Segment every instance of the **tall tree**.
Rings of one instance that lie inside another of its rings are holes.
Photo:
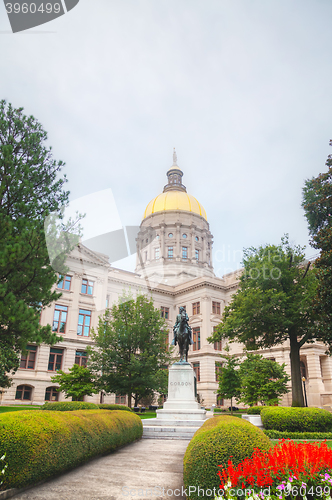
[[[50,264],[44,232],[44,220],[53,212],[60,213],[68,201],[68,192],[63,189],[67,178],[58,177],[64,164],[53,159],[51,148],[46,147],[47,134],[37,120],[32,116],[24,116],[23,108],[15,109],[4,101],[0,101],[0,285],[0,351],[5,354],[5,363],[0,358],[0,383],[2,388],[10,386],[10,373],[15,373],[19,363],[19,354],[30,342],[55,344],[57,336],[51,332],[51,326],[41,326],[39,322],[41,309],[49,305],[62,295],[53,290],[53,286],[58,280],[57,274]],[[64,263],[64,253],[58,264]]]
[[[219,371],[218,380],[219,384],[218,391],[218,397],[229,399],[231,400],[231,414],[233,414],[233,398],[239,399],[241,392],[241,382],[238,367],[239,363],[237,357],[229,354],[229,347],[228,344],[224,350],[228,353],[222,356],[226,361]]]
[[[247,357],[240,365],[239,375],[241,380],[241,396],[240,401],[251,406],[261,402],[261,404],[269,405],[278,404],[281,396],[289,391],[287,383],[290,379],[285,371],[285,364],[280,364],[272,360],[267,359],[258,354],[247,353]]]
[[[330,344],[329,353],[332,354],[332,248],[332,155],[329,155],[326,162],[328,168],[328,172],[319,174],[317,177],[305,181],[305,185],[303,189],[303,201],[302,203],[309,226],[309,231],[312,238],[311,245],[321,252],[319,258],[316,259],[315,264],[317,271],[318,284],[315,305],[317,310],[322,316],[322,320],[324,324],[324,339]],[[330,144],[332,147],[332,140]]]
[[[131,406],[131,399],[134,398],[136,405],[140,398],[150,395],[152,391],[158,390],[162,384],[160,370],[171,361],[171,353],[168,347],[168,330],[165,320],[161,317],[160,310],[154,308],[153,301],[142,295],[138,295],[135,299],[128,296],[124,297],[100,318],[97,332],[92,333],[95,344],[95,348],[88,348],[89,358],[89,367],[99,378],[100,389],[107,393],[128,394],[128,406]]]
[[[248,351],[263,348],[268,348],[289,341],[290,347],[291,376],[292,386],[292,406],[304,406],[300,368],[300,349],[305,343],[314,341],[320,333],[317,326],[317,315],[313,307],[313,298],[316,292],[317,282],[314,271],[309,269],[309,265],[305,263],[303,249],[298,246],[291,248],[287,234],[279,245],[267,245],[245,250],[243,263],[244,269],[240,279],[239,288],[233,296],[230,305],[225,308],[222,319],[215,332],[208,340],[214,342],[226,338],[243,343]]]

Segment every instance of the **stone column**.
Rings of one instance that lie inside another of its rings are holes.
[[[175,234],[176,238],[175,259],[176,261],[180,261],[181,260],[181,256],[180,239],[180,224],[178,223],[176,223],[176,229]]]
[[[321,405],[320,396],[324,391],[324,385],[322,379],[321,373],[320,358],[318,353],[314,351],[309,351],[307,355],[308,381],[307,379],[306,384],[308,405],[314,405],[319,406]]]

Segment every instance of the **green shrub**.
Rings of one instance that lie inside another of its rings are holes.
[[[185,488],[196,486],[196,492],[190,494],[190,500],[201,500],[206,497],[198,496],[198,487],[205,491],[215,487],[217,492],[219,489],[220,482],[217,472],[221,469],[217,466],[222,464],[226,467],[230,457],[234,465],[238,465],[244,459],[251,456],[255,448],[259,448],[263,450],[268,450],[272,445],[269,438],[259,429],[247,421],[231,416],[219,416],[208,419],[196,433],[188,445],[184,458],[184,470],[183,475]]]
[[[124,405],[110,404],[98,404],[98,407],[101,409],[114,410],[121,410],[128,411],[132,412],[132,411],[129,407]]]
[[[98,409],[98,405],[97,405],[93,403],[73,401],[72,402],[68,401],[69,402],[60,402],[46,403],[40,408],[41,410],[56,411],[74,411],[86,409]]]
[[[2,414],[0,418],[0,456],[6,453],[7,468],[2,489],[21,487],[32,484],[66,471],[98,455],[108,453],[121,446],[141,438],[143,430],[141,419],[133,413],[125,411],[108,411],[96,409],[65,412],[49,411],[25,411]]]
[[[252,415],[260,415],[262,408],[264,408],[264,406],[255,406],[248,408],[247,413],[247,414]]]
[[[293,432],[332,432],[332,414],[326,410],[315,408],[283,407],[263,407],[261,414],[262,422],[266,430],[274,429],[273,430]]]
[[[322,440],[327,439],[332,440],[332,432],[290,432],[286,431],[268,430],[262,430],[270,439],[291,439],[295,440],[300,439],[318,439]]]
[[[214,408],[214,413],[217,413],[226,412],[226,409],[220,408]]]

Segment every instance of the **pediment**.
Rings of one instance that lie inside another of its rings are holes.
[[[110,266],[108,256],[104,254],[91,250],[85,246],[80,242],[72,251],[69,256],[67,260],[73,260],[94,265],[95,266],[108,267]]]

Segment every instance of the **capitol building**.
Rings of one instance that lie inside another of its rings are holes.
[[[20,366],[13,378],[13,385],[0,395],[0,404],[42,404],[46,401],[65,401],[65,394],[56,392],[56,384],[51,382],[51,378],[59,368],[66,372],[76,363],[82,365],[87,363],[86,347],[93,344],[90,334],[92,328],[97,328],[99,316],[104,313],[105,309],[118,301],[124,294],[129,292],[134,295],[144,293],[153,299],[155,308],[159,309],[169,326],[169,345],[173,338],[173,326],[180,307],[185,307],[193,334],[193,344],[190,348],[188,358],[195,371],[197,380],[197,391],[204,406],[219,405],[230,406],[230,401],[218,400],[216,392],[218,387],[217,378],[225,346],[224,341],[211,344],[206,340],[220,322],[224,307],[229,303],[238,286],[241,270],[227,274],[220,278],[215,276],[212,263],[213,237],[204,207],[194,196],[188,193],[184,184],[183,173],[177,164],[177,158],[174,152],[173,164],[167,172],[167,182],[162,191],[146,205],[136,240],[137,258],[135,273],[119,269],[110,265],[108,255],[93,250],[80,242],[67,259],[68,273],[57,286],[62,295],[58,301],[41,312],[41,324],[49,324],[63,338],[56,346],[42,345],[29,345],[27,354],[21,357]],[[325,346],[320,343],[304,345],[301,349],[301,371],[306,380],[308,405],[321,406],[332,403],[332,360],[325,355]],[[287,342],[283,345],[258,351],[265,357],[286,364],[286,371],[290,376],[289,346]],[[85,401],[127,404],[126,394],[97,395],[85,397]],[[231,343],[231,352],[242,356],[243,345]],[[282,405],[291,406],[291,389],[283,398]]]

